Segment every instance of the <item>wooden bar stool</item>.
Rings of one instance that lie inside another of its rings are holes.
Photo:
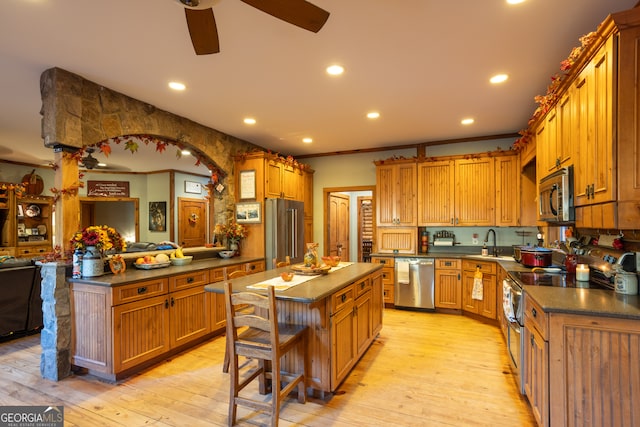
[[[225,281],[234,278],[243,277],[249,274],[244,270],[237,270],[232,272],[227,275],[226,271],[225,269],[224,277]],[[225,353],[223,363],[223,373],[229,373],[229,363],[230,365],[228,346],[228,342],[225,346]],[[228,340],[228,334],[226,339]]]
[[[285,261],[283,261],[277,262],[277,258],[273,258],[273,264],[274,268],[278,268],[288,266],[291,264],[289,256],[286,256]]]
[[[227,340],[230,357],[230,382],[229,425],[234,425],[236,421],[237,405],[239,405],[270,413],[272,427],[278,425],[280,407],[284,398],[297,386],[298,392],[298,402],[306,403],[306,381],[307,365],[306,346],[307,326],[290,324],[278,323],[275,294],[274,287],[267,287],[267,297],[251,292],[232,293],[232,286],[230,282],[225,282],[224,287],[227,318]],[[271,398],[267,400],[256,400],[240,395],[240,392],[257,378],[260,382],[260,392],[267,392],[267,380],[271,380]],[[295,373],[281,372],[281,357],[293,350],[297,358],[294,364],[300,372]],[[238,356],[251,357],[255,363],[241,374],[238,364]],[[254,311],[248,315],[246,308],[238,311],[234,307],[238,305],[251,307]]]

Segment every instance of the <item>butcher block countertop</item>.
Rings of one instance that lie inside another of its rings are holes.
[[[305,303],[313,303],[324,299],[350,284],[382,268],[382,264],[362,263],[353,263],[351,264],[326,274],[315,276],[310,280],[292,287],[288,289],[275,292],[278,299],[288,300]],[[236,291],[242,291],[261,292],[247,287],[253,285],[275,278],[279,277],[281,272],[290,271],[290,267],[283,267],[257,273],[248,276],[237,278],[232,280],[233,288]],[[224,293],[223,282],[217,282],[205,286],[206,291],[218,293]]]

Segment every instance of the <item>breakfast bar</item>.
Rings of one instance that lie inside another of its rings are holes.
[[[307,341],[308,360],[310,360],[310,373],[307,385],[321,393],[335,391],[368,348],[382,328],[383,293],[382,278],[382,266],[378,264],[362,263],[342,263],[325,274],[315,276],[309,280],[276,292],[279,321],[283,322],[303,324],[309,326],[309,335]],[[279,278],[281,272],[289,271],[290,267],[284,267],[234,279],[232,283],[234,291],[249,291],[261,293],[261,284],[276,284],[279,280],[285,288],[287,282]],[[205,291],[223,294],[223,284],[219,282],[205,286]]]

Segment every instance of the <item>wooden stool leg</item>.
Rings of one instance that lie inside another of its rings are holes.
[[[225,346],[225,352],[224,357],[222,373],[229,373],[229,369],[230,361],[228,347]]]

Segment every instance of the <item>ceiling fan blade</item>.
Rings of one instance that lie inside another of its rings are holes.
[[[185,12],[187,24],[194,49],[197,55],[203,55],[217,53],[220,51],[219,46],[219,42],[216,24],[212,8],[204,9],[201,10],[185,8]]]
[[[242,0],[243,2],[277,18],[302,28],[316,33],[323,27],[329,16],[328,12],[304,0]]]

